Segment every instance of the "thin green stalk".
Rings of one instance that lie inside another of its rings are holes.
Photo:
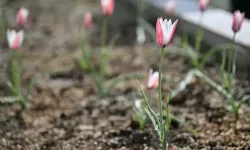
[[[225,71],[226,56],[227,55],[226,50],[223,50],[222,56],[222,60],[221,67],[220,68],[223,81],[224,85],[224,87],[228,87],[228,80],[227,75]]]
[[[232,39],[232,46],[229,52],[229,62],[228,66],[229,76],[228,81],[229,85],[228,89],[230,94],[233,95],[233,81],[234,75],[233,68],[235,65],[235,60],[233,63],[233,55],[235,50],[234,49],[235,42],[236,32],[235,32]],[[236,118],[238,118],[238,113],[237,108],[235,102],[236,101],[232,98],[228,100],[231,105],[231,106]]]
[[[168,145],[166,141],[166,136],[164,136],[163,141],[164,139],[163,144],[163,150],[168,150]],[[165,141],[165,142],[164,143],[164,141]]]
[[[195,49],[198,55],[200,54],[200,46],[202,38],[202,36],[201,31],[202,33],[202,28],[201,27],[204,14],[205,13],[201,13],[199,20],[199,23],[197,33],[196,40]]]
[[[228,72],[231,73],[232,71],[232,62],[234,47],[236,34],[235,32],[232,39],[232,46],[230,50],[229,51],[229,55],[228,59],[229,57],[228,64]]]
[[[103,21],[102,29],[101,36],[101,45],[103,49],[106,45],[106,41],[107,31],[108,17],[105,17]]]
[[[19,60],[18,55],[14,50],[10,50],[11,72],[11,78],[12,76],[11,82],[13,83],[11,83],[14,90],[14,96],[18,97],[22,97],[21,89],[20,84],[20,71],[18,65],[19,64],[18,61]],[[25,101],[23,99],[19,101],[19,103],[22,109],[25,109],[26,105]]]
[[[165,136],[162,134],[164,134],[163,119],[162,104],[162,73],[163,59],[164,47],[162,47],[160,56],[159,71],[159,92],[158,103],[160,111],[160,123],[161,137]],[[162,141],[163,145],[164,146],[165,144],[163,143],[166,143],[166,141]]]
[[[105,17],[103,21],[101,36],[101,49],[100,58],[101,56],[100,60],[101,58],[100,69],[100,79],[103,84],[104,81],[104,72],[106,64],[105,63],[105,45],[106,47],[105,41],[106,43],[107,29],[108,17]],[[105,92],[103,91],[103,87],[100,92],[101,94],[102,95],[106,95],[104,94]]]
[[[235,39],[236,33],[234,33],[232,40],[231,48],[229,49],[228,58],[228,66],[227,64],[228,70],[227,68],[228,72],[228,75],[224,73],[226,72],[223,73],[223,79],[226,85],[224,86],[228,89],[228,93],[231,95],[233,95],[233,86],[232,88],[233,84],[233,65],[234,67],[233,62],[234,64],[233,59],[233,55],[234,49]],[[233,97],[227,99],[229,104],[231,105],[232,109],[233,112],[236,113],[235,110],[236,112],[236,107]],[[224,69],[222,70],[224,71]]]
[[[18,68],[19,69],[17,66],[18,64],[17,60],[18,61],[17,55],[12,49],[11,54],[11,66],[12,82],[13,87],[14,85],[15,91],[16,91],[15,96],[19,96],[20,94],[20,76]]]
[[[202,31],[203,32],[201,27],[204,14],[203,12],[202,12],[199,19],[199,23],[196,35],[195,46],[195,50],[197,54],[197,57],[193,59],[193,63],[196,68],[198,69],[199,67],[200,51],[201,43],[203,39],[203,35]]]
[[[105,66],[104,61],[105,53],[106,41],[107,31],[108,17],[105,17],[103,21],[101,36],[101,52],[100,57],[101,55],[101,61],[100,68],[101,66],[100,70],[100,74],[103,78],[104,74],[104,68]]]
[[[166,105],[166,109],[167,121],[166,126],[164,126],[164,130],[163,141],[163,150],[168,150],[167,135],[167,133],[170,127],[172,117],[171,119],[171,117],[169,105],[169,103],[168,101]],[[166,129],[167,126],[168,129]]]
[[[89,68],[89,65],[87,63],[86,57],[90,57],[89,51],[87,51],[88,45],[88,41],[89,35],[87,31],[85,34],[86,35],[84,38],[82,31],[80,31],[80,36],[79,41],[80,49],[79,47],[80,52],[79,65],[82,67],[83,71],[84,71]]]
[[[1,32],[0,30],[1,38],[1,39],[5,40],[6,38],[6,29],[5,20],[4,15],[5,17],[4,10],[1,11],[2,15],[1,13],[0,18],[1,16],[0,21],[0,28]]]

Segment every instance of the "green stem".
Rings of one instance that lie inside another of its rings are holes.
[[[225,68],[226,58],[226,54],[227,54],[225,50],[223,50],[222,55],[222,60],[221,67],[220,68],[223,81],[224,85],[224,87],[227,87],[228,86],[227,82],[228,84],[227,74],[225,72]]]
[[[228,71],[231,75],[232,69],[232,62],[234,47],[236,34],[235,32],[232,39],[232,46],[229,52],[229,56],[228,65]]]
[[[232,96],[233,94],[233,82],[235,70],[236,57],[234,53],[235,52],[234,48],[235,42],[236,32],[235,32],[232,39],[232,48],[230,50],[229,55],[230,53],[229,58],[229,63],[230,67],[229,70],[230,68],[229,72],[230,76],[229,74],[229,92]],[[235,101],[232,97],[230,100],[229,98],[229,103],[231,103],[231,106],[234,113],[237,119],[238,117],[238,111],[236,107]]]
[[[105,46],[107,31],[107,27],[108,19],[106,16],[103,21],[101,36],[101,51],[100,55],[101,59],[100,68],[100,79],[103,85],[104,79],[104,70],[106,69],[104,69],[106,65],[105,62],[105,48],[106,44]],[[102,84],[102,88],[100,92],[102,96],[104,94],[103,87],[103,86]]]
[[[204,14],[203,12],[202,12],[199,19],[199,23],[196,36],[195,46],[195,50],[197,54],[197,56],[193,61],[194,64],[197,69],[199,68],[200,51],[201,44],[203,37],[202,29],[201,27]]]
[[[18,65],[19,64],[18,59],[19,61],[18,55],[14,50],[10,50],[11,67],[11,75],[12,79],[11,80],[14,90],[14,96],[18,97],[22,97],[20,83],[20,71]],[[19,102],[19,103],[22,109],[25,109],[26,103],[23,99]]]
[[[228,90],[230,95],[233,95],[233,74],[232,70],[233,72],[232,66],[233,68],[233,60],[232,62],[234,49],[235,39],[236,33],[234,33],[232,40],[232,44],[231,48],[229,52],[229,56],[227,57],[229,57],[228,64],[228,70],[229,74],[228,78],[227,82],[228,80]],[[231,106],[234,113],[237,113],[234,111],[236,111],[235,107],[235,103],[233,98],[229,98],[231,99],[228,99],[228,101]]]
[[[2,13],[0,17],[1,17],[0,19],[0,23],[1,27],[0,28],[1,32],[0,30],[1,36],[1,37],[4,41],[6,38],[6,32],[5,25],[5,21],[4,14],[5,16],[4,11],[3,9],[2,12]]]
[[[164,133],[163,120],[162,104],[162,73],[163,59],[164,47],[162,47],[160,56],[159,71],[159,93],[158,102],[160,113],[160,124],[161,134],[161,138],[165,137],[164,136]],[[167,141],[162,141],[164,147],[164,143]]]
[[[163,150],[168,150],[168,145],[166,141],[166,136],[164,136],[164,137],[163,141],[164,139],[163,143]]]
[[[201,31],[202,33],[202,28],[201,27],[204,14],[203,12],[202,12],[199,19],[199,23],[197,31],[196,40],[196,42],[195,49],[198,55],[200,55],[200,46],[202,38],[202,34]]]
[[[84,71],[86,71],[89,67],[88,63],[87,62],[86,57],[90,57],[89,51],[87,50],[88,48],[88,42],[89,36],[88,32],[85,32],[85,36],[84,37],[82,31],[80,31],[79,45],[80,47],[79,46],[80,53],[79,64],[83,70]]]
[[[107,31],[107,29],[108,17],[105,17],[103,21],[102,29],[101,36],[101,46],[103,49],[106,45],[105,46]]]

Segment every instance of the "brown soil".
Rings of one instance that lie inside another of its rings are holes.
[[[27,109],[21,111],[18,104],[1,104],[0,109],[0,150],[7,150],[75,150],[79,149],[88,150],[160,150],[160,144],[152,126],[149,122],[144,131],[140,131],[138,123],[133,118],[133,99],[142,98],[135,80],[119,83],[108,97],[100,98],[92,87],[92,81],[89,73],[82,73],[75,67],[74,58],[77,53],[71,53],[76,50],[79,27],[79,21],[82,13],[92,6],[97,9],[91,9],[98,14],[98,5],[91,1],[79,5],[78,1],[58,0],[42,0],[35,4],[27,0],[22,3],[14,1],[7,4],[14,11],[22,5],[29,7],[38,14],[32,14],[28,37],[25,42],[24,66],[27,67],[25,77],[30,78],[37,70],[46,69],[48,75],[38,81],[31,94]],[[176,119],[184,121],[185,125],[173,121],[168,137],[169,145],[173,149],[197,150],[195,149],[234,150],[250,150],[250,103],[244,105],[240,111],[240,119],[236,122],[223,96],[201,80],[187,87],[187,89],[171,101],[171,110]],[[113,49],[110,67],[112,77],[125,73],[140,73],[145,74],[145,79],[141,79],[140,82],[144,89],[147,72],[151,67],[157,69],[159,48],[153,44],[148,44],[141,46],[118,46]],[[168,93],[168,87],[174,89],[182,78],[183,79],[190,68],[186,65],[187,61],[180,56],[170,53],[164,60],[164,76],[178,77],[178,81],[172,80],[164,80],[163,87],[164,101]],[[250,92],[248,81],[237,80],[236,84],[235,95],[239,97]],[[218,67],[205,68],[208,75],[218,80]],[[157,97],[157,91],[147,91],[153,98]],[[177,37],[172,44],[178,44]]]

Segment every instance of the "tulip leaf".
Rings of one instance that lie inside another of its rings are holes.
[[[33,77],[30,81],[28,86],[26,90],[26,94],[24,96],[24,102],[26,103],[28,100],[28,96],[29,96],[32,89],[33,88],[38,77]]]
[[[12,93],[16,93],[16,91],[12,84],[9,80],[6,79],[6,83],[8,87],[9,87],[12,92]]]
[[[145,101],[146,101],[147,107],[146,111],[149,117],[155,128],[155,129],[157,132],[161,140],[161,131],[159,127],[160,126],[160,122],[157,116],[153,110],[151,108],[149,104],[149,102],[145,94],[140,85],[138,79],[137,81],[138,85],[141,93],[142,93],[143,96]]]
[[[250,95],[247,95],[243,97],[240,101],[236,107],[236,110],[235,110],[237,113],[242,105],[243,104],[249,100],[250,100]]]
[[[171,121],[172,121],[171,115],[170,115],[170,108],[168,106],[166,106],[166,116],[167,116],[167,123],[165,124],[165,131],[168,131],[170,127],[171,124]],[[167,104],[168,105],[168,104]]]
[[[169,88],[170,93],[168,97],[166,105],[166,109],[167,123],[165,125],[165,131],[168,131],[170,127],[172,119],[170,112],[169,104],[171,100],[172,96],[171,88],[170,90]]]
[[[155,29],[151,24],[146,21],[141,17],[138,17],[138,21],[137,19],[139,25],[145,29],[150,35],[152,39],[156,42],[155,33]]]
[[[155,130],[157,133],[160,139],[161,139],[161,131],[159,125],[160,122],[159,121],[157,117],[158,123],[156,122],[155,117],[148,107],[144,109],[146,110],[145,111],[149,117],[151,121],[154,126]]]
[[[19,101],[22,99],[19,97],[0,97],[0,102],[3,103],[14,103]]]
[[[106,93],[108,94],[116,85],[117,84],[122,81],[132,80],[137,78],[141,78],[144,76],[141,74],[122,74],[124,75],[120,75],[116,77],[115,77],[112,79],[111,79],[109,84],[107,88],[106,89]]]

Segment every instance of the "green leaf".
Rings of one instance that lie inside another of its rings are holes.
[[[168,88],[170,92],[167,100],[167,104],[168,102],[169,104],[172,98],[172,92],[170,88]]]
[[[153,110],[151,108],[149,104],[149,102],[145,94],[140,85],[138,80],[136,80],[138,84],[140,91],[141,92],[143,96],[145,101],[146,101],[147,107],[146,111],[149,116],[149,117],[151,120],[155,128],[155,129],[157,132],[161,140],[162,136],[161,138],[161,132],[159,126],[160,126],[160,122],[157,116]]]
[[[141,130],[143,130],[145,126],[147,119],[147,114],[145,110],[145,109],[144,107],[143,111],[136,110],[135,112],[136,114],[136,119],[138,122]]]
[[[110,80],[109,84],[105,91],[105,93],[106,93],[108,94],[119,82],[124,81],[132,80],[138,78],[143,78],[143,75],[141,74],[122,74],[124,75],[120,75],[116,77],[114,77],[114,78]]]
[[[200,63],[199,67],[200,65],[200,68],[203,68],[205,64],[212,55],[213,54],[216,52],[221,51],[225,51],[225,49],[230,49],[232,45],[227,43],[225,44],[221,44],[214,47],[209,50],[205,53],[201,59]],[[238,46],[237,47],[237,51],[242,53],[243,55],[245,52],[245,51],[242,47]],[[224,59],[223,57],[222,60]],[[225,66],[220,66],[223,67]]]
[[[151,121],[151,122],[153,125],[155,129],[155,130],[157,133],[160,139],[161,139],[161,131],[159,125],[160,121],[159,123],[158,117],[157,119],[158,121],[155,120],[155,117],[148,107],[144,109],[146,110],[145,111],[149,117]]]
[[[5,81],[7,86],[9,87],[13,94],[14,92],[15,94],[13,95],[16,95],[16,91],[11,82],[7,79]]]
[[[0,97],[0,103],[14,103],[19,101],[22,99],[19,97]]]
[[[120,37],[120,34],[117,34],[112,37],[108,47],[109,47],[110,50],[115,44],[116,42]]]
[[[83,48],[81,48],[82,56],[79,60],[77,60],[79,64],[80,68],[81,66],[82,71],[85,71],[85,66],[86,64],[88,68],[89,68],[91,72],[91,76],[94,81],[95,84],[98,91],[101,96],[105,95],[103,91],[103,82],[100,78],[100,77],[96,71],[96,70],[92,62],[91,61],[90,52],[88,52]]]
[[[167,115],[167,121],[165,125],[165,131],[168,131],[170,127],[171,124],[171,121],[172,121],[171,115],[170,115],[170,108],[168,106],[166,106],[166,115]],[[167,104],[168,105],[168,104]]]
[[[237,105],[235,111],[236,112],[238,113],[239,110],[242,105],[249,100],[250,100],[250,95],[247,95],[243,97]]]
[[[185,34],[183,37],[183,43],[182,44],[183,48],[188,48],[190,44],[189,43],[188,34]]]
[[[166,105],[166,109],[167,123],[165,125],[165,131],[168,131],[170,127],[172,119],[171,116],[171,114],[169,106],[169,102],[171,101],[172,95],[171,89],[169,89],[170,93],[168,97],[167,104]]]
[[[76,59],[78,64],[79,64],[80,68],[84,71],[88,69],[88,65],[86,61],[86,60],[81,57]],[[83,53],[83,55],[84,55],[84,54]]]
[[[152,39],[156,42],[155,33],[155,29],[151,24],[146,21],[141,17],[138,17],[137,21],[140,27],[141,26],[142,27],[148,32]]]
[[[20,95],[21,97],[20,81],[20,72],[18,64],[19,64],[18,59],[18,55],[15,51],[11,50],[10,53],[11,63],[10,61],[11,65],[11,80],[12,86],[15,90],[16,92],[12,94],[16,94],[14,95],[19,97]]]
[[[28,86],[26,90],[26,94],[24,96],[24,102],[27,103],[28,99],[28,97],[32,89],[35,84],[35,82],[36,82],[38,77],[33,77],[30,81]]]

